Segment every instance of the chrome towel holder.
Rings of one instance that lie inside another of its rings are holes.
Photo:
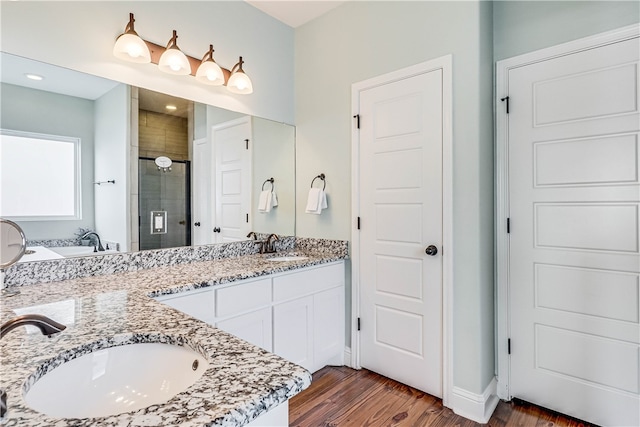
[[[315,177],[314,177],[311,183],[311,188],[313,188],[314,183],[316,179],[318,179],[322,180],[323,184],[323,192],[326,188],[326,184],[325,175],[326,174],[322,173]]]
[[[272,191],[273,191],[274,187],[274,181],[275,181],[273,177],[271,177],[263,182],[262,187],[262,191],[266,190],[265,189],[265,185],[270,182]]]

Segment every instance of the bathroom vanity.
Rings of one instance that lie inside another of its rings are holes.
[[[0,344],[0,386],[6,389],[8,397],[8,415],[4,425],[36,426],[45,425],[154,425],[282,426],[288,424],[287,400],[310,385],[310,373],[328,364],[342,364],[344,348],[344,264],[346,253],[298,251],[298,256],[279,261],[270,260],[270,256],[257,254],[111,274],[17,287],[22,293],[2,301],[1,316],[3,322],[19,314],[30,313],[43,314],[66,325],[66,330],[49,338],[25,328],[19,328],[6,335]],[[115,346],[127,346],[135,343],[159,343],[182,346],[201,355],[208,363],[202,376],[186,389],[169,400],[136,411],[94,418],[59,418],[48,416],[29,407],[23,397],[38,380],[70,359]]]

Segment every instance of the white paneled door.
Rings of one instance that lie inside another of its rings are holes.
[[[212,131],[215,171],[215,219],[213,228],[216,238],[216,243],[221,243],[244,240],[251,229],[250,215],[252,167],[251,156],[251,119],[249,116],[214,126]]]
[[[211,212],[213,195],[212,186],[212,142],[207,138],[198,139],[193,141],[193,178],[192,183],[193,199],[193,209],[192,216],[193,220],[192,229],[192,241],[194,246],[210,244],[215,243],[214,235],[211,224],[212,214]]]
[[[360,315],[361,319],[360,344],[360,366],[442,398],[442,220],[443,69],[426,72],[359,92],[360,135],[359,144],[359,201],[361,221],[359,236]]]
[[[639,100],[639,44],[636,38],[510,69],[508,75],[509,96],[508,137],[510,244],[509,284],[511,341],[511,395],[603,426],[640,426],[640,287],[640,233],[639,212],[640,202],[638,133],[640,129]]]

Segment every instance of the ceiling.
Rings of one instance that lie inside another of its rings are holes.
[[[245,0],[250,4],[271,16],[292,27],[295,28],[308,22],[345,3],[345,1],[325,0]]]
[[[115,87],[118,83],[113,81],[68,69],[21,57],[0,52],[0,61],[2,82],[25,87],[93,100],[98,98]],[[38,81],[28,79],[25,74],[34,74],[44,77]]]

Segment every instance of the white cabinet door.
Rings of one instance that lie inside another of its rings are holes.
[[[313,296],[308,296],[273,306],[274,345],[273,352],[278,355],[309,370],[313,369]]]
[[[314,371],[318,370],[328,365],[343,365],[344,361],[344,333],[345,329],[344,306],[344,287],[338,287],[314,295],[313,320],[313,345],[314,343],[313,363]]]
[[[232,318],[217,322],[215,326],[242,339],[262,348],[268,351],[272,351],[272,321],[271,310],[269,307]]]
[[[214,324],[214,312],[215,294],[213,289],[209,288],[202,290],[197,290],[157,297],[155,299],[171,307],[202,321],[206,322],[210,324]]]

